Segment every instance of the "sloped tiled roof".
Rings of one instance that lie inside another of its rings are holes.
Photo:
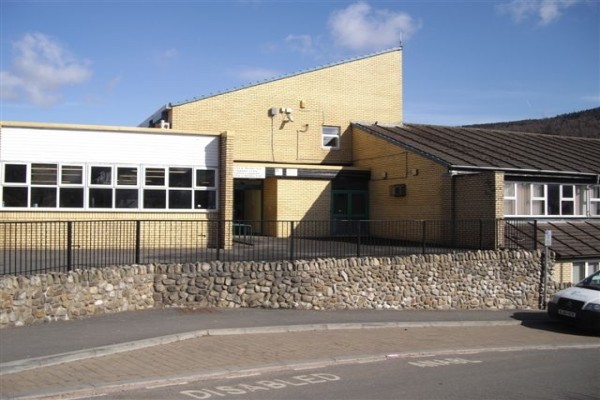
[[[542,173],[565,173],[575,175],[600,175],[600,139],[596,139],[494,130],[487,129],[408,124],[394,126],[355,124],[354,125],[372,134],[445,165],[452,169],[485,169]]]
[[[589,220],[585,221],[572,221],[544,222],[538,222],[538,237],[544,238],[544,230],[552,230],[552,244],[551,248],[561,259],[592,258],[600,258],[600,220]],[[539,248],[543,247],[543,243],[539,243]]]
[[[509,247],[514,247],[535,248],[542,249],[544,246],[545,231],[548,230],[552,231],[552,244],[550,248],[556,255],[557,259],[593,259],[600,258],[600,219],[595,219],[579,220],[574,220],[543,221],[543,220],[523,222],[508,222],[510,228],[505,230],[505,238]]]

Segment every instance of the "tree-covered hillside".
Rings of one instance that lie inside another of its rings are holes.
[[[565,114],[550,118],[495,123],[472,125],[468,126],[475,127],[526,132],[550,134],[557,135],[586,137],[593,138],[600,138],[600,107],[593,109]]]

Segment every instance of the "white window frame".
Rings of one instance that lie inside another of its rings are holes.
[[[323,125],[322,128],[322,133],[321,144],[323,149],[332,150],[336,150],[340,149],[341,133],[341,126]],[[324,144],[331,139],[335,139],[335,146],[328,146]],[[331,131],[335,131],[335,133],[331,133]]]
[[[514,214],[507,214],[505,206],[504,217],[521,217],[546,218],[550,217],[573,218],[580,218],[588,216],[591,214],[586,211],[586,192],[592,192],[593,189],[588,189],[585,185],[569,184],[541,183],[537,182],[516,182],[510,181],[504,183],[504,203],[512,202],[514,206]],[[549,185],[557,185],[559,189],[558,207],[559,209],[559,214],[549,214]],[[573,206],[573,214],[562,214],[563,206],[565,202],[571,202]],[[573,195],[568,197],[564,195],[564,187],[573,187]],[[506,189],[507,185],[512,185],[514,189],[514,195],[506,196]],[[526,213],[522,214],[519,207],[520,203],[524,203],[526,207]],[[544,205],[541,208],[541,213],[532,213],[540,203]],[[535,196],[534,192],[540,188],[543,194]],[[529,193],[529,199],[521,198],[527,195],[527,190]]]
[[[504,187],[504,215],[514,215],[518,214],[517,189],[517,182],[505,182]],[[506,214],[507,207],[507,203],[512,203],[512,209],[514,210],[514,214]],[[507,188],[512,187],[513,195],[507,195]]]
[[[600,215],[600,185],[593,185],[589,187],[587,192],[589,197],[589,203],[588,212],[590,216],[594,216],[599,217]],[[595,196],[595,191],[598,191],[598,197]]]
[[[218,203],[219,169],[215,167],[202,166],[158,165],[144,165],[66,162],[62,163],[40,162],[0,162],[0,209],[11,210],[66,211],[87,211],[100,212],[117,211],[124,212],[141,211],[164,212],[213,212],[218,210]],[[55,185],[31,185],[32,164],[47,164],[56,165],[57,176]],[[48,187],[56,189],[56,205],[52,207],[33,207],[31,203],[32,187]],[[24,206],[12,207],[4,207],[3,202],[4,187],[18,187],[26,189],[26,201]],[[189,169],[192,175],[190,187],[170,187],[169,180],[169,171],[175,168]],[[81,207],[61,207],[61,189],[78,189],[82,190],[83,203]],[[190,208],[169,208],[169,190],[182,190],[189,191],[191,195]],[[153,189],[165,191],[165,208],[144,208],[144,191]],[[90,207],[90,190],[103,189],[111,191],[111,207]],[[118,207],[117,200],[117,194],[118,190],[136,190],[138,195],[137,200],[137,207]],[[5,167],[7,165],[20,165],[25,167],[25,182],[5,182]],[[63,170],[66,166],[80,168],[82,183],[63,183]],[[92,183],[92,171],[93,167],[110,168],[111,178],[109,183]],[[164,174],[164,181],[162,185],[146,185],[146,171],[153,168],[162,170]],[[136,185],[119,183],[119,169],[130,168],[136,171]],[[213,171],[214,179],[211,186],[198,185],[196,179],[197,171]],[[196,195],[198,191],[214,192],[210,199],[215,201],[206,207],[197,207]]]
[[[576,283],[582,280],[586,277],[592,274],[600,269],[600,259],[598,260],[593,260],[577,261],[573,263],[571,274],[571,282]],[[575,273],[576,268],[582,271],[578,274]],[[576,277],[576,275],[580,275],[580,277]]]
[[[201,168],[196,167],[193,171],[193,198],[192,196],[193,203],[192,207],[195,209],[204,209],[213,211],[218,209],[218,193],[217,189],[218,183],[218,170],[215,168],[211,168],[207,167]],[[198,203],[198,199],[196,197],[196,193],[199,191],[214,192],[214,207],[204,208],[206,207],[197,208]],[[197,178],[197,171],[213,171],[214,181],[212,186],[206,186],[198,185]]]

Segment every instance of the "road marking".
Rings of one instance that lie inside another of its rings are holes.
[[[201,400],[220,397],[221,398],[230,396],[234,396],[248,394],[259,391],[265,391],[276,390],[294,387],[332,382],[340,380],[340,376],[326,373],[313,373],[315,374],[298,375],[283,379],[264,380],[256,381],[251,384],[238,384],[223,386],[218,386],[207,388],[203,388],[196,390],[189,390],[181,391],[180,394],[195,399]]]
[[[438,359],[418,361],[412,362],[408,362],[408,364],[419,367],[423,368],[444,366],[461,364],[478,363],[484,362],[480,360],[471,360],[460,358],[446,358],[444,359]]]
[[[181,385],[185,385],[189,383],[190,382],[184,381],[180,382],[175,382],[177,383],[167,382],[154,385],[146,386],[145,389],[149,389],[149,390],[166,387]]]

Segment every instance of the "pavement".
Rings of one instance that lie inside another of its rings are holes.
[[[496,311],[449,311],[344,310],[329,311],[246,309],[170,308],[128,312],[0,330],[0,398],[13,399],[85,398],[133,388],[138,388],[263,371],[315,367],[342,363],[380,361],[388,358],[421,356],[430,352],[451,354],[482,351],[515,351],[526,348],[600,348],[600,337],[584,332],[568,330],[549,321],[544,311],[526,310]]]

